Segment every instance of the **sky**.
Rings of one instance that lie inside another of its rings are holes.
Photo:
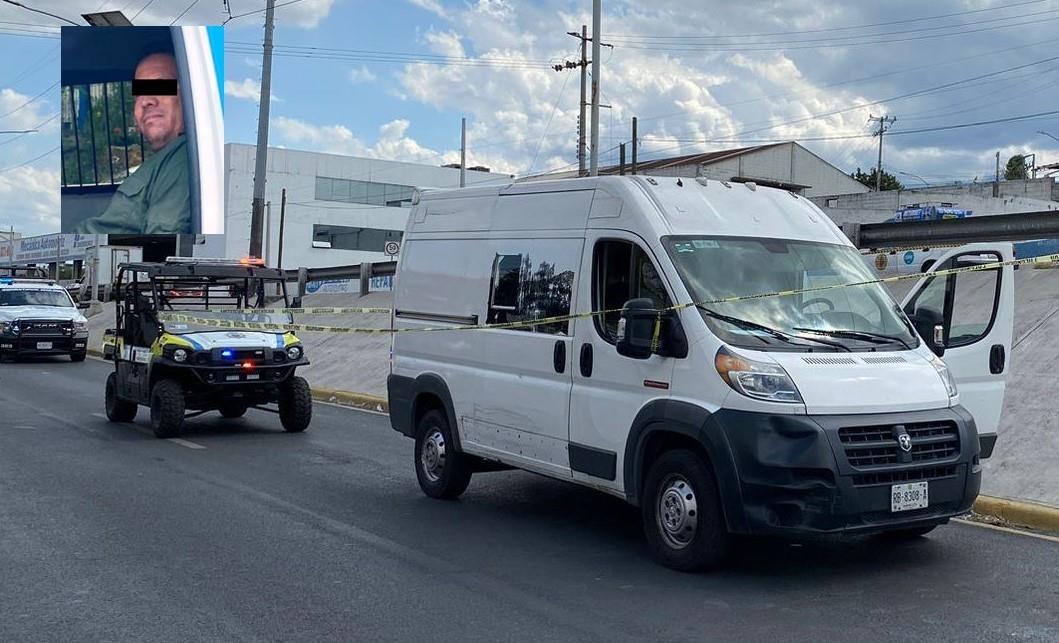
[[[907,185],[992,179],[996,154],[1035,153],[1038,164],[1059,162],[1059,142],[1039,130],[1059,138],[1059,113],[972,127],[937,129],[1059,111],[1059,0],[891,0],[885,4],[847,0],[644,1],[603,0],[602,37],[601,68],[600,163],[616,163],[618,143],[631,141],[631,118],[638,117],[641,160],[793,139],[845,171],[875,167],[878,145],[869,116],[896,116],[884,139],[884,167]],[[277,0],[269,145],[441,165],[459,161],[460,117],[468,122],[468,163],[511,174],[534,174],[576,167],[579,71],[553,71],[551,65],[578,60],[579,40],[566,34],[591,24],[591,0]],[[0,131],[39,128],[33,135],[0,134],[0,226],[31,235],[59,230],[58,108],[58,20],[0,2],[0,60],[13,62],[0,66]],[[225,140],[253,144],[256,138],[265,0],[26,0],[22,3],[80,23],[82,12],[121,9],[138,25],[219,24],[234,16],[226,25]]]

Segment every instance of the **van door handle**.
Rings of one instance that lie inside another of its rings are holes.
[[[989,361],[990,370],[991,374],[1000,374],[1004,372],[1006,359],[1006,354],[1005,347],[1001,344],[996,344],[991,347]]]
[[[561,340],[555,342],[553,353],[553,366],[555,371],[560,374],[565,372],[566,358],[566,344]]]
[[[588,343],[582,345],[580,353],[579,366],[581,375],[586,378],[591,377],[593,368],[593,356],[592,345]]]

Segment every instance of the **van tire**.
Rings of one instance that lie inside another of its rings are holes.
[[[179,434],[183,424],[185,411],[185,397],[182,385],[175,380],[167,379],[156,383],[151,391],[150,417],[152,428],[156,437],[162,439],[174,438]]]
[[[134,420],[139,406],[135,403],[120,399],[117,395],[116,388],[116,373],[112,371],[108,376],[105,386],[105,410],[108,420],[112,422],[130,422]]]
[[[471,465],[466,455],[454,451],[451,428],[445,415],[442,411],[435,409],[424,414],[417,424],[417,435],[414,452],[414,466],[419,484],[424,494],[437,499],[454,499],[461,495],[469,485],[472,473]]]
[[[281,423],[285,431],[295,433],[304,432],[308,427],[312,418],[312,394],[308,382],[300,376],[291,376],[280,387],[278,404]]]
[[[710,467],[701,456],[685,449],[675,449],[664,453],[652,464],[645,481],[641,512],[646,539],[653,555],[660,564],[679,571],[692,572],[718,565],[725,558],[730,543],[716,483]]]

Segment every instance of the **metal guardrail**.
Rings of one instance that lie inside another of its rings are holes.
[[[296,281],[298,285],[297,292],[297,297],[305,297],[306,284],[311,281],[316,281],[340,279],[360,280],[360,296],[368,294],[370,277],[393,276],[396,272],[397,261],[387,261],[389,262],[366,263],[342,266],[315,268],[301,268],[284,271],[288,281]]]
[[[928,247],[943,244],[957,244],[988,241],[1012,241],[1059,238],[1059,210],[978,216],[956,219],[867,224],[847,223],[842,225],[843,231],[858,248],[869,249],[916,246]]]

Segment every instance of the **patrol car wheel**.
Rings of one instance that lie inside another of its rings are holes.
[[[688,450],[680,449],[664,453],[651,466],[645,483],[641,509],[644,529],[648,544],[656,560],[663,565],[681,571],[695,571],[720,564],[727,551],[729,538],[720,504],[718,490],[711,471],[701,457]]]
[[[465,491],[471,479],[472,471],[466,457],[455,451],[448,420],[442,411],[435,409],[424,414],[417,425],[417,437],[415,445],[415,470],[420,487],[427,496],[439,499],[454,499]]]
[[[306,430],[311,422],[312,412],[312,397],[310,387],[304,378],[297,376],[293,376],[281,385],[279,400],[279,413],[282,426],[288,432],[301,432]]]
[[[219,409],[220,414],[225,418],[232,419],[242,417],[249,408],[244,404],[238,403],[229,403],[221,406]]]
[[[117,397],[116,390],[116,374],[112,371],[108,376],[105,387],[105,409],[108,420],[115,422],[129,422],[133,420],[137,412],[138,404],[123,400]]]
[[[87,354],[86,352],[75,352],[70,354],[70,358],[72,362],[81,362],[85,361]]]
[[[151,401],[150,412],[152,428],[157,438],[171,438],[178,435],[183,424],[185,411],[185,403],[184,390],[180,383],[174,380],[163,380],[156,383],[151,392]]]

